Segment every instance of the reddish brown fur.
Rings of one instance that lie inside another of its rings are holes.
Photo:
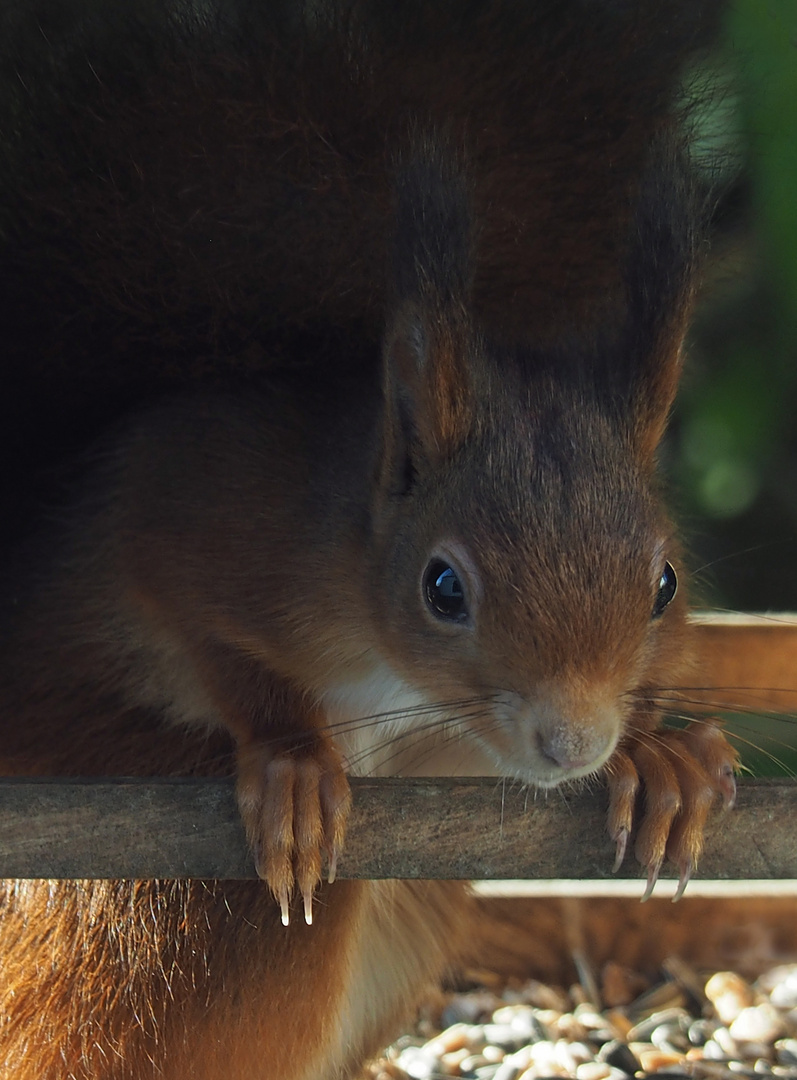
[[[691,233],[677,221],[679,170],[655,138],[669,121],[675,71],[695,36],[688,5],[676,14],[649,3],[633,13],[501,3],[458,24],[453,7],[429,5],[394,38],[379,4],[349,11],[370,33],[266,36],[272,50],[182,49],[127,84],[100,55],[88,100],[53,101],[53,131],[66,124],[81,147],[78,165],[53,142],[20,144],[14,222],[3,257],[15,284],[4,301],[32,378],[64,361],[52,399],[71,381],[81,408],[121,387],[133,397],[206,369],[259,368],[268,349],[283,370],[244,395],[189,395],[145,411],[108,439],[79,499],[44,541],[41,556],[9,585],[0,685],[2,761],[10,774],[220,774],[240,766],[239,799],[258,865],[276,895],[313,892],[323,849],[336,846],[345,825],[343,755],[358,761],[364,731],[337,730],[380,710],[471,698],[479,707],[428,732],[407,724],[359,765],[377,772],[515,769],[524,781],[557,782],[608,762],[617,840],[632,827],[635,785],[664,776],[642,822],[643,859],[653,872],[666,851],[683,866],[698,857],[705,789],[717,791],[729,752],[706,756],[695,742],[683,770],[651,697],[687,664],[684,589],[657,622],[650,616],[665,558],[681,569],[681,557],[655,490],[653,454],[678,381],[680,338],[692,291]],[[4,1075],[24,1080],[252,1077],[343,1080],[392,1032],[422,989],[459,951],[472,912],[466,888],[454,883],[341,883],[318,890],[313,928],[303,925],[296,902],[287,931],[267,887],[252,883],[65,883],[10,886],[1,918]],[[423,566],[441,546],[465,577],[472,608],[467,630],[440,621],[423,605]],[[691,833],[666,814],[678,799]],[[384,344],[382,382],[373,356],[380,333]],[[63,305],[44,321],[39,296]],[[383,285],[394,230],[395,266]]]
[[[383,1045],[458,947],[469,906],[462,886],[454,883],[337,883],[332,904],[323,896],[315,926],[307,927],[298,919],[287,929],[279,925],[279,913],[266,891],[258,883],[146,882],[10,882],[2,898],[4,909],[3,1015],[0,1021],[1,1075],[18,1080],[115,1080],[166,1076],[173,1080],[243,1080],[256,1075],[324,1080],[350,1075],[362,1059]],[[369,1023],[352,1026],[350,1047],[339,1046],[343,1025],[338,1011],[350,1009],[346,995],[359,995],[368,984]],[[373,962],[384,971],[360,971],[362,947],[374,949]],[[380,982],[389,989],[386,1001],[378,1000]]]

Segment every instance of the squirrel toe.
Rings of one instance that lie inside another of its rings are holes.
[[[288,925],[291,898],[296,890],[302,897],[305,922],[312,923],[312,898],[322,878],[323,856],[328,856],[330,877],[334,877],[338,854],[342,846],[351,800],[349,785],[337,754],[322,742],[314,743],[309,752],[304,747],[300,755],[274,751],[266,740],[247,744],[243,751],[239,750],[238,802],[259,875],[266,882],[280,907],[283,924]]]
[[[680,873],[674,900],[680,899],[696,867],[703,848],[705,826],[715,799],[720,795],[726,810],[734,804],[736,790],[735,773],[738,768],[738,755],[721,730],[719,720],[695,720],[685,729],[636,731],[614,756],[607,767],[610,796],[608,829],[617,846],[616,870],[624,855],[628,836],[637,813],[637,832],[634,851],[638,862],[648,871],[643,900],[649,899],[666,858]],[[644,790],[644,802],[641,812],[635,811],[639,789]]]

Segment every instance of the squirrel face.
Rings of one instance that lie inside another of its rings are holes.
[[[680,553],[671,539],[671,529],[651,491],[649,472],[638,464],[626,433],[578,388],[547,377],[532,385],[511,379],[512,360],[502,357],[493,385],[473,394],[471,417],[458,442],[430,465],[417,453],[408,489],[390,499],[374,573],[393,587],[379,615],[385,634],[385,650],[408,683],[420,688],[428,701],[454,704],[450,729],[457,739],[474,739],[499,773],[544,787],[592,774],[610,759],[632,714],[643,706],[645,688],[669,684],[679,667],[686,601],[676,576]]]
[[[472,324],[469,301],[473,261],[467,181],[441,149],[423,145],[396,181],[397,233],[393,275],[395,298],[384,341],[382,446],[372,507],[373,533],[369,585],[375,638],[403,682],[452,717],[444,737],[475,740],[497,771],[544,787],[588,775],[608,762],[632,720],[639,729],[653,713],[651,693],[671,684],[680,667],[685,629],[685,592],[676,588],[679,553],[655,490],[655,454],[680,371],[680,347],[692,278],[689,190],[677,153],[664,143],[652,153],[651,173],[640,186],[627,259],[625,295],[603,329],[573,329],[570,340],[549,347],[508,345]]]

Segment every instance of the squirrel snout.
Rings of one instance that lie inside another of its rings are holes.
[[[552,730],[538,730],[536,734],[539,754],[545,761],[569,774],[581,775],[592,771],[605,761],[607,754],[607,744],[611,742],[610,754],[616,740],[608,740],[602,730],[594,734],[585,730],[580,726],[570,726],[565,719]]]
[[[623,726],[621,711],[614,700],[601,700],[602,695],[594,695],[591,700],[573,700],[570,694],[552,691],[548,693],[539,693],[534,701],[521,704],[519,698],[512,723],[515,747],[512,755],[516,764],[522,762],[522,769],[530,782],[543,787],[554,786],[563,781],[589,775],[605,764],[615,749]]]

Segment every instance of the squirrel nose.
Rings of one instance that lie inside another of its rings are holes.
[[[602,739],[594,737],[598,734],[593,732],[593,737],[579,726],[571,726],[563,723],[550,732],[538,732],[538,749],[542,758],[561,769],[568,771],[588,767],[602,756],[604,748]]]

